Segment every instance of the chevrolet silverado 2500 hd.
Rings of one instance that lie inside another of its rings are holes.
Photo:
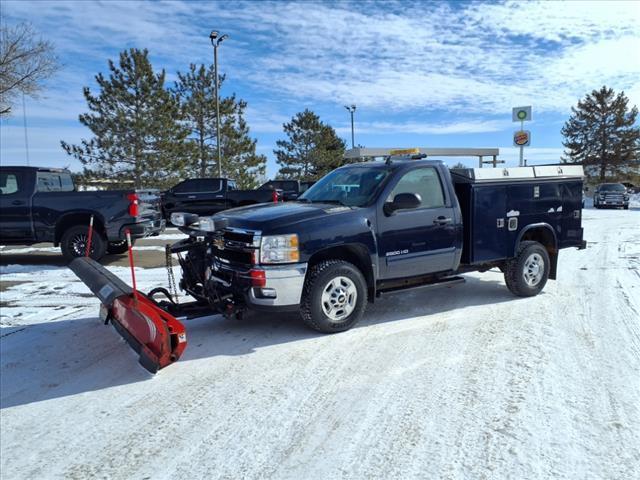
[[[171,247],[179,255],[183,274],[180,286],[201,304],[230,314],[247,308],[268,311],[299,310],[307,325],[324,333],[350,329],[363,315],[367,302],[373,302],[379,295],[411,288],[451,284],[463,281],[459,274],[499,267],[504,273],[507,289],[521,297],[537,295],[549,279],[556,279],[559,250],[570,247],[585,248],[581,218],[582,166],[553,166],[498,169],[449,169],[443,162],[428,160],[389,160],[347,165],[332,171],[293,202],[236,208],[210,217],[176,213],[171,220],[191,236]]]

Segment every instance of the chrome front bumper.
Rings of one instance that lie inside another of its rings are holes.
[[[247,296],[247,300],[250,306],[267,307],[294,307],[299,305],[301,299],[307,267],[307,263],[300,263],[291,265],[277,266],[262,266],[259,268],[264,269],[266,277],[266,283],[264,288],[250,288]]]

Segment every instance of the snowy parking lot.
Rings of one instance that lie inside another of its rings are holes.
[[[52,252],[19,251],[20,264],[11,262],[3,249],[1,308],[0,470],[3,479],[52,478],[289,478],[293,479],[378,478],[563,478],[636,479],[640,468],[640,204],[629,210],[583,210],[587,250],[564,249],[560,254],[558,280],[549,282],[540,296],[524,299],[511,296],[499,271],[465,275],[467,283],[449,289],[407,292],[379,299],[353,331],[326,336],[307,329],[297,317],[254,314],[241,321],[214,316],[186,323],[189,345],[181,361],[152,376],[138,365],[137,357],[111,327],[100,324],[97,299]],[[141,290],[166,285],[166,272],[160,263],[144,262],[138,273]],[[163,255],[161,246],[139,245],[136,256]],[[108,267],[129,283],[129,271],[121,261]]]

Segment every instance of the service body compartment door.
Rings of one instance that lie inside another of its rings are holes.
[[[559,247],[562,248],[574,246],[581,246],[583,238],[583,230],[581,225],[582,215],[582,191],[583,185],[582,181],[576,181],[574,182],[566,182],[562,184],[562,199],[561,230],[558,239]]]
[[[507,186],[486,185],[473,187],[473,208],[471,219],[473,225],[471,234],[473,246],[471,254],[471,263],[478,263],[505,258],[507,254],[506,245],[508,222],[507,211]]]

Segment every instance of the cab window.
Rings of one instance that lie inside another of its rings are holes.
[[[18,174],[13,172],[0,172],[0,195],[9,195],[17,193],[21,190],[21,180]]]
[[[66,173],[46,172],[37,172],[37,192],[63,192],[73,191],[74,189],[73,183],[70,174]]]
[[[417,208],[436,208],[445,206],[445,198],[443,189],[437,171],[431,167],[425,167],[412,170],[404,174],[393,189],[386,202],[392,202],[395,196],[400,193],[413,193],[418,194],[421,200],[421,205]]]
[[[194,179],[192,180],[187,180],[177,185],[173,188],[173,192],[177,194],[213,193],[221,191],[221,183],[219,179]]]

